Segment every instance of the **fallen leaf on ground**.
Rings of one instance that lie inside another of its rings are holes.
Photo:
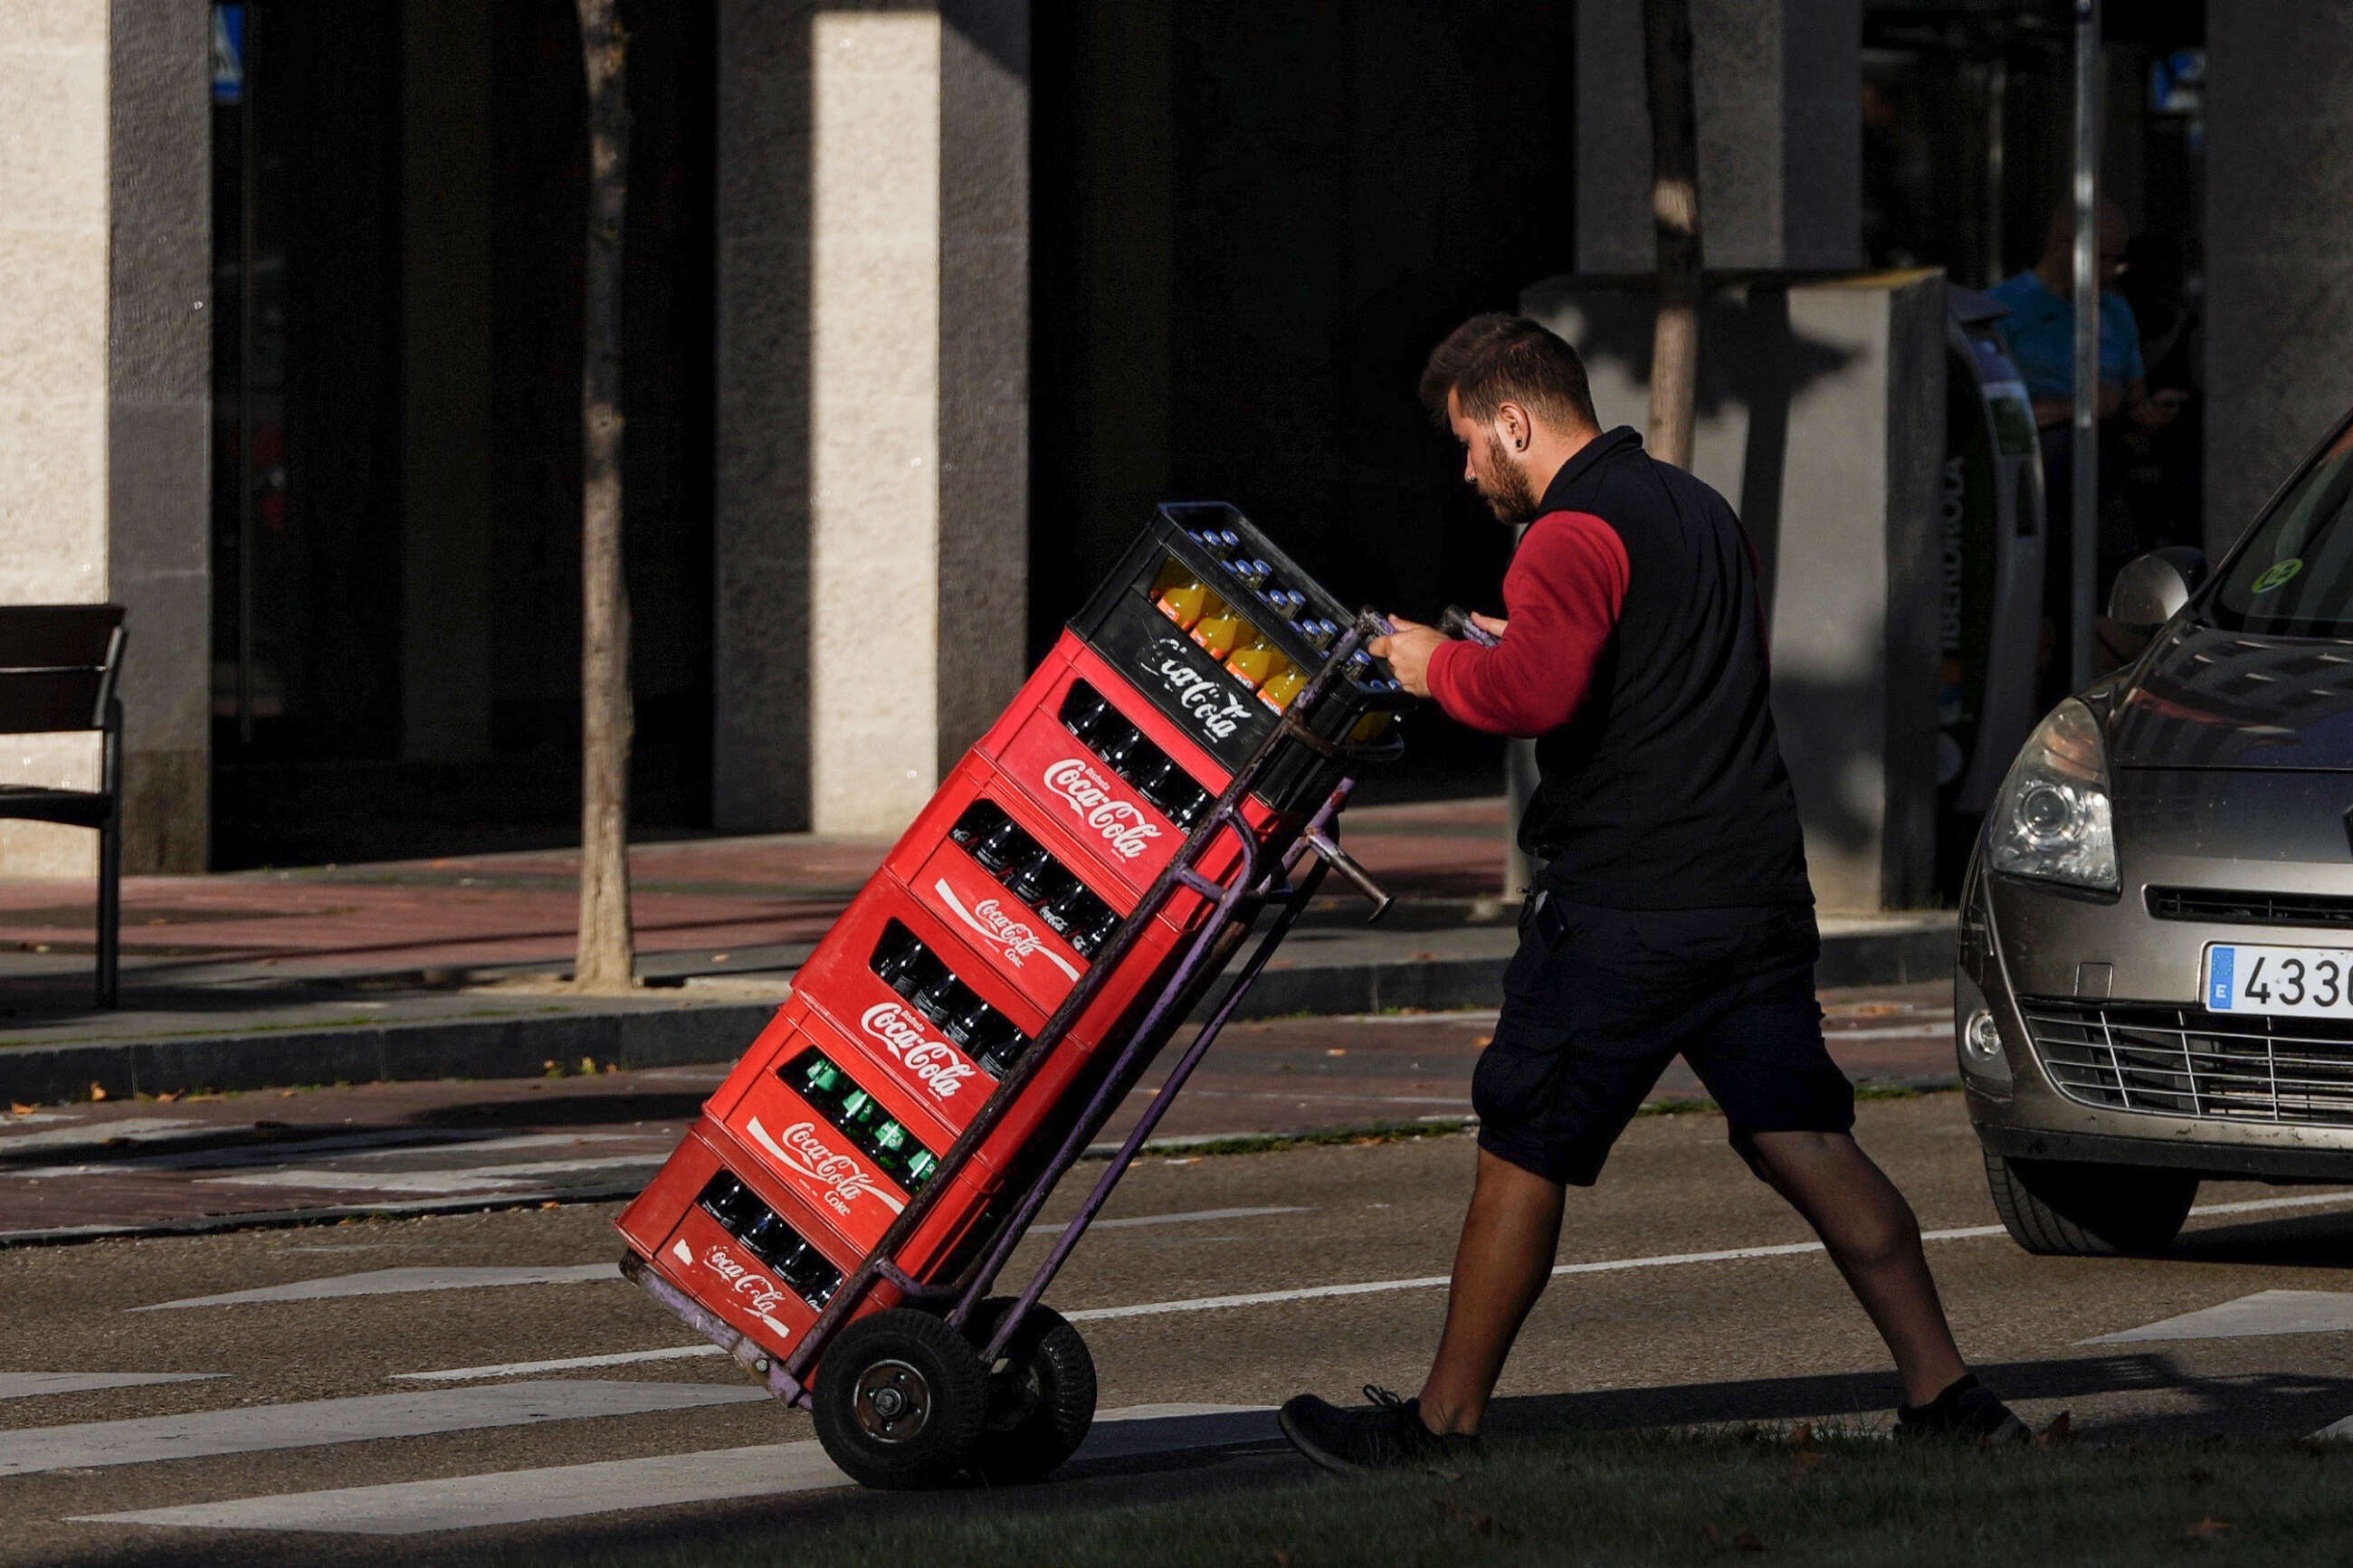
[[[1345,1047],[1327,1048],[1324,1054],[1328,1057],[1345,1057],[1348,1053]]]
[[[280,1099],[290,1099],[297,1097],[299,1090],[290,1089],[280,1090],[279,1095]]]
[[[158,1091],[153,1098],[158,1103],[170,1103],[177,1101],[181,1097],[180,1091]]]
[[[2194,1539],[2213,1540],[2232,1527],[2232,1522],[2215,1519],[2210,1517],[2191,1523],[2187,1528],[2187,1533]]]
[[[17,1116],[26,1116],[34,1113],[36,1108],[32,1105],[21,1102],[12,1102],[10,1106],[11,1114]]]
[[[100,1083],[94,1081],[90,1085],[90,1097],[93,1102],[102,1102],[110,1098],[109,1093]]]
[[[1474,1047],[1484,1047],[1492,1044],[1493,1037],[1492,1034],[1476,1037],[1472,1042]]]
[[[559,1200],[550,1199],[542,1202],[539,1206],[542,1210],[558,1209],[562,1205]]]
[[[2047,1448],[2067,1446],[2073,1441],[2070,1411],[2062,1411],[2034,1440],[2037,1447]]]
[[[584,1056],[580,1062],[580,1070],[585,1075],[594,1075],[597,1069],[596,1064],[593,1057]]]
[[[1788,1433],[1787,1442],[1793,1448],[1805,1449],[1812,1447],[1814,1440],[1814,1428],[1810,1423],[1801,1423]]]

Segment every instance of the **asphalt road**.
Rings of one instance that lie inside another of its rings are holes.
[[[466,1561],[500,1543],[673,1540],[699,1530],[776,1532],[861,1510],[951,1505],[847,1492],[817,1456],[807,1418],[771,1404],[607,1268],[617,1253],[610,1202],[0,1250],[0,1563]],[[1263,1410],[1303,1387],[1342,1397],[1369,1380],[1410,1392],[1433,1341],[1472,1153],[1465,1135],[1144,1161],[1050,1297],[1081,1321],[1099,1364],[1105,1416],[1082,1460],[1026,1503],[1187,1490],[1296,1472]],[[1860,1134],[1915,1200],[1963,1343],[1999,1387],[2038,1422],[2070,1409],[2079,1433],[2170,1430],[2306,1435],[2351,1414],[2353,1194],[2217,1185],[2172,1258],[2146,1261],[2031,1259],[1995,1231],[1960,1098],[1944,1092],[1863,1104]],[[1799,1222],[1726,1150],[1713,1113],[1639,1120],[1597,1189],[1574,1199],[1556,1279],[1508,1370],[1495,1429],[1816,1418],[1882,1422],[1895,1394],[1873,1336]],[[2316,1292],[2233,1309],[2239,1331],[2335,1321],[2337,1331],[2084,1342],[2270,1291]],[[87,1387],[92,1377],[176,1379]]]
[[[614,1072],[588,1059],[549,1063],[549,1078],[383,1083],[0,1108],[0,1243],[265,1221],[276,1217],[447,1211],[627,1196],[644,1185],[729,1068],[713,1065]],[[1493,1026],[1492,1012],[1275,1019],[1230,1026],[1155,1132],[1165,1142],[1419,1123],[1453,1125],[1470,1115],[1469,1070]],[[1947,1084],[1952,1078],[1949,989],[1939,984],[1825,992],[1832,1053],[1856,1081],[1886,1085]],[[1114,1116],[1103,1137],[1119,1138],[1153,1100],[1161,1079],[1155,1069]],[[1680,1063],[1657,1086],[1656,1103],[1695,1100],[1704,1090]]]

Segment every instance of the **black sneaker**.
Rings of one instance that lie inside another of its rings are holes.
[[[1282,1405],[1277,1418],[1285,1436],[1309,1460],[1335,1472],[1383,1468],[1413,1461],[1436,1461],[1476,1452],[1477,1438],[1472,1435],[1431,1433],[1420,1419],[1417,1400],[1402,1400],[1387,1389],[1368,1384],[1363,1388],[1370,1408],[1340,1409],[1313,1395],[1298,1395]]]
[[[2032,1431],[1989,1390],[1981,1385],[1974,1373],[1966,1373],[1930,1402],[1923,1405],[1899,1407],[1894,1435],[1899,1440],[1946,1438],[2003,1444],[2031,1441]]]

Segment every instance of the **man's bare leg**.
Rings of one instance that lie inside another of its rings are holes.
[[[1968,1371],[1954,1342],[1922,1247],[1918,1222],[1909,1205],[1881,1170],[1846,1133],[1785,1131],[1752,1135],[1762,1173],[1812,1226],[1889,1347],[1912,1405],[1925,1405]]]
[[[1419,1394],[1419,1409],[1424,1424],[1436,1432],[1475,1433],[1516,1333],[1550,1278],[1562,1223],[1564,1187],[1481,1150],[1476,1182],[1454,1263],[1444,1329],[1433,1367]]]

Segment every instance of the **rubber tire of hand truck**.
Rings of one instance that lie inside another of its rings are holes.
[[[1072,1457],[1091,1428],[1097,1404],[1097,1378],[1091,1353],[1077,1329],[1051,1309],[1039,1303],[1025,1317],[999,1361],[987,1370],[988,1405],[984,1433],[975,1458],[975,1468],[984,1481],[998,1485],[1024,1484],[1043,1479]],[[984,1347],[1014,1303],[1009,1298],[990,1298],[980,1303],[966,1331],[975,1344]]]
[[[822,1355],[813,1391],[815,1425],[827,1455],[853,1479],[871,1489],[903,1489],[943,1486],[958,1479],[970,1467],[982,1435],[987,1411],[987,1375],[974,1347],[940,1318],[908,1309],[893,1309],[857,1320],[842,1331]]]

